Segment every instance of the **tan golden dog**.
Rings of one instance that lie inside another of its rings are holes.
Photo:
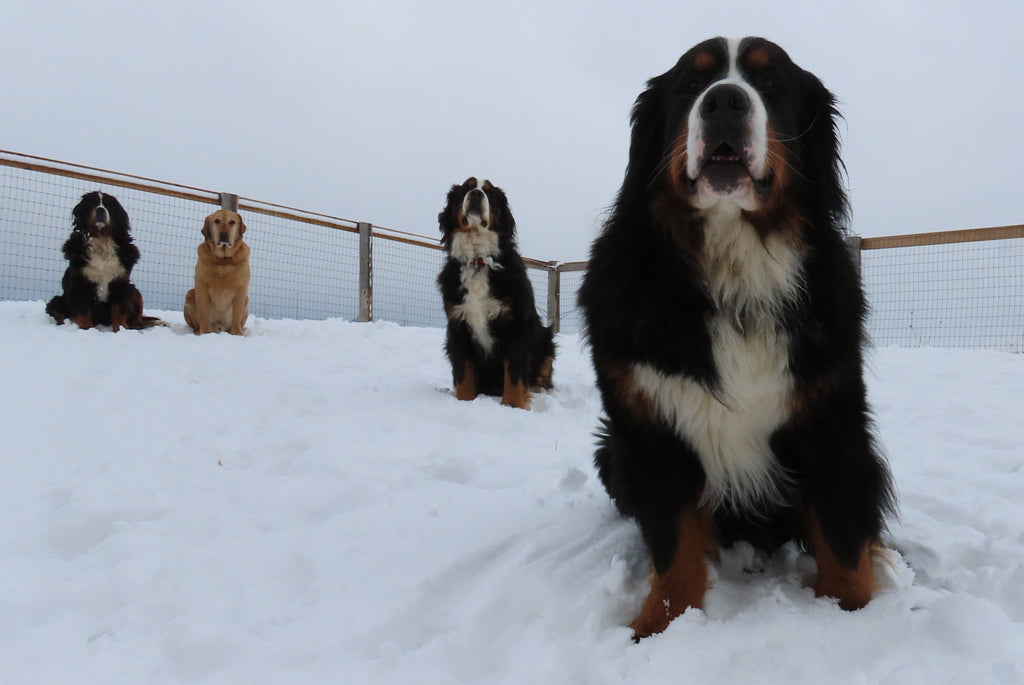
[[[247,227],[238,213],[221,209],[206,217],[202,231],[205,240],[197,247],[198,259],[195,270],[195,287],[186,294],[184,314],[186,321],[196,334],[227,331],[234,335],[243,335],[243,329],[248,316],[250,269],[249,263],[250,247],[241,239]]]

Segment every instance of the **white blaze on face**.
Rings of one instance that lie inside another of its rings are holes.
[[[479,190],[479,193],[467,192],[463,200],[462,212],[466,217],[469,222],[471,228],[486,228],[490,225],[491,217],[489,201],[487,194],[483,189],[483,184],[477,179],[475,188],[470,190]],[[482,198],[479,209],[470,209],[473,196]]]
[[[110,212],[105,206],[103,202],[104,197],[102,192],[96,191],[98,200],[98,204],[91,210],[90,214],[86,220],[93,223],[96,227],[101,228],[107,226],[111,219]]]
[[[468,225],[457,227],[452,236],[450,253],[452,257],[464,263],[470,262],[478,258],[484,259],[490,267],[494,259],[500,255],[499,236],[492,228],[492,220],[489,200],[481,182],[477,179],[474,190],[478,189],[479,207],[470,210],[471,201],[469,192],[463,197],[461,212],[466,218]]]
[[[698,192],[694,203],[697,208],[708,208],[718,203],[722,195],[713,191],[709,185],[698,180],[702,170],[713,150],[708,149],[706,126],[700,112],[709,91],[717,86],[729,84],[740,88],[749,98],[750,110],[745,117],[742,149],[737,150],[752,179],[761,180],[768,174],[767,157],[768,118],[766,109],[759,93],[741,74],[738,65],[740,39],[729,39],[727,48],[728,52],[729,68],[724,78],[718,80],[708,86],[695,101],[688,115],[687,156],[686,172],[690,180],[698,183]],[[749,183],[734,192],[732,198],[743,210],[757,209],[757,200]]]

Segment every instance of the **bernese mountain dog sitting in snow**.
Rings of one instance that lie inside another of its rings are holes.
[[[500,396],[502,405],[529,409],[532,391],[551,388],[555,348],[552,329],[542,324],[535,307],[534,294],[524,263],[516,248],[515,222],[505,193],[488,181],[471,177],[463,183],[452,186],[438,218],[447,260],[437,280],[447,317],[446,353],[451,364],[455,396],[461,400],[472,400],[480,394]]]
[[[85,193],[73,210],[73,231],[63,246],[63,253],[69,264],[62,278],[63,293],[53,297],[46,306],[46,311],[60,325],[69,319],[84,330],[103,324],[116,332],[121,328],[138,329],[165,324],[160,319],[143,315],[143,300],[140,292],[130,281],[131,271],[141,255],[132,240],[128,215],[114,196],[97,191]]]
[[[651,592],[631,627],[637,639],[661,631],[688,607],[702,608],[708,581],[705,553],[742,539],[768,550],[797,539],[817,560],[816,595],[835,598],[842,609],[855,610],[870,602],[875,584],[871,558],[895,501],[889,471],[873,440],[862,368],[865,302],[855,266],[843,240],[848,204],[842,183],[834,97],[817,77],[795,65],[780,47],[762,38],[714,38],[689,49],[669,71],[650,80],[633,107],[631,146],[623,185],[602,234],[595,240],[579,298],[606,417],[595,459],[599,475],[621,512],[637,521],[652,562]]]

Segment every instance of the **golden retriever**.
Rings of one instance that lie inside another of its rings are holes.
[[[241,335],[248,316],[250,269],[249,262],[250,248],[241,238],[247,229],[240,215],[233,211],[220,209],[206,217],[202,231],[205,240],[197,247],[198,259],[195,269],[195,287],[187,292],[184,308],[185,320],[197,335],[206,333],[226,331],[234,335]]]

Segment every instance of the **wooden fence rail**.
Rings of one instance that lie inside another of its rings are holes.
[[[0,165],[31,172],[53,175],[215,206],[358,235],[358,321],[371,321],[374,317],[374,269],[373,246],[375,240],[384,240],[437,254],[444,249],[436,239],[362,222],[238,196],[231,193],[213,191],[24,154],[0,150]],[[1006,226],[868,238],[852,236],[846,241],[860,269],[863,254],[869,251],[887,250],[990,241],[1024,239],[1024,225]],[[576,290],[571,284],[580,282],[578,276],[571,280],[568,293],[563,293],[563,274],[575,274],[586,270],[588,263],[581,261],[563,263],[525,258],[527,268],[545,273],[546,279],[546,299],[538,287],[538,306],[546,301],[548,323],[559,332],[567,312],[578,318],[578,313],[574,311]],[[420,274],[420,282],[432,284],[432,277]]]

